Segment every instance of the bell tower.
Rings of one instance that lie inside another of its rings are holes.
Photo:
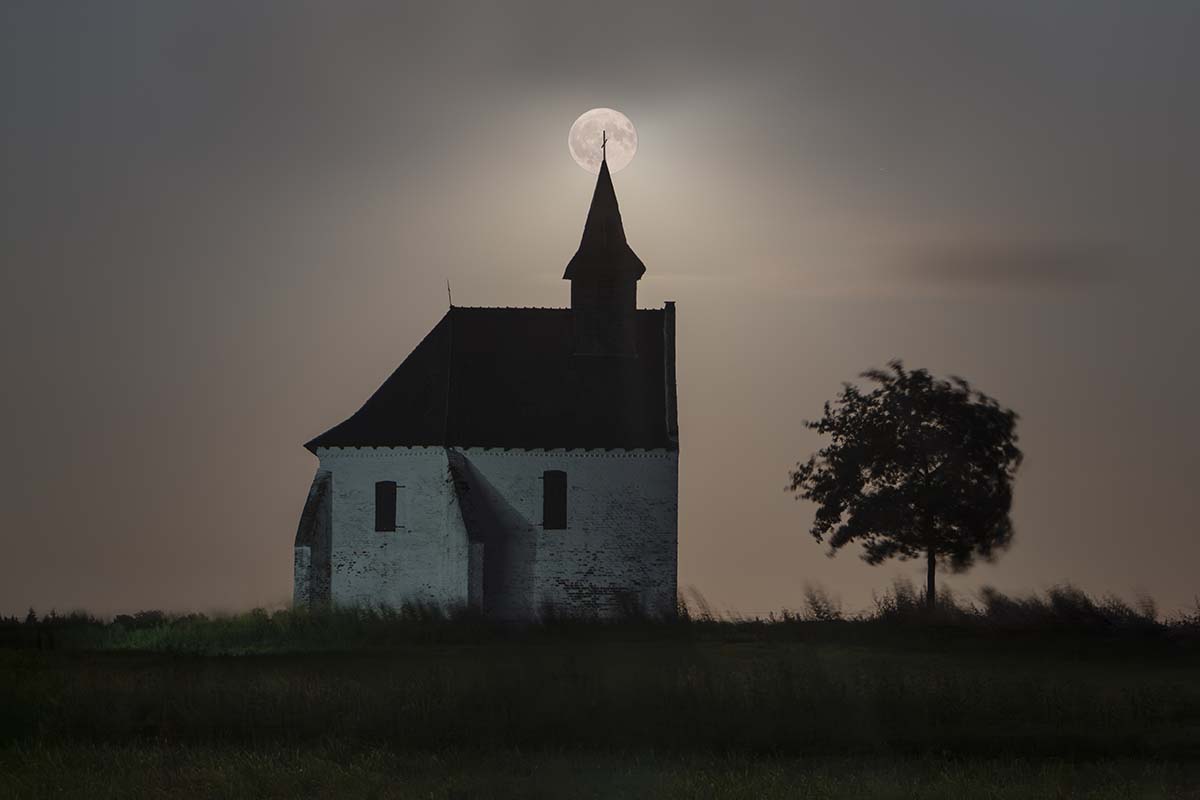
[[[645,272],[645,266],[627,243],[616,197],[606,159],[602,157],[601,165],[579,248],[568,264],[563,277],[571,282],[571,309],[573,313],[575,355],[582,356],[637,357],[635,325],[637,282]]]

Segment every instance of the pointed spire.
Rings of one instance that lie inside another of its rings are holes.
[[[637,280],[645,273],[645,266],[627,243],[616,197],[606,159],[602,157],[601,165],[579,248],[567,266],[564,276],[566,280],[623,278]]]

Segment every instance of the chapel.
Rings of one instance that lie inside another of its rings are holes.
[[[674,302],[657,309],[637,309],[637,285],[647,269],[627,241],[608,165],[602,162],[578,249],[562,275],[570,284],[570,308],[478,308],[453,306],[358,411],[304,445],[319,461],[294,542],[294,594],[296,605],[471,607],[496,620],[533,620],[551,615],[608,618],[632,612],[664,617],[675,612],[677,587],[679,433],[677,415]]]

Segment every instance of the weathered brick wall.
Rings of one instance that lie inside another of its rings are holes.
[[[577,450],[524,451],[491,449],[463,449],[463,453],[515,509],[537,529],[534,607],[567,615],[596,614],[608,617],[632,602],[654,613],[670,613],[674,607],[677,583],[677,493],[678,453],[665,451]],[[567,529],[542,530],[542,475],[545,470],[564,470],[567,475]]]
[[[293,605],[298,607],[311,604],[311,548],[306,545],[295,545],[294,550],[294,584]]]
[[[468,588],[468,541],[449,478],[445,451],[441,448],[320,448],[321,468],[333,472],[331,575],[332,600],[339,605],[399,606],[406,602],[420,602],[445,606],[466,605]],[[397,485],[396,532],[375,532],[375,482],[395,481]]]
[[[330,599],[330,550],[332,530],[332,476],[328,471],[318,469],[310,488],[298,527],[295,543],[294,580],[294,604],[298,606],[326,604]]]
[[[668,451],[463,449],[459,450],[536,533],[530,608],[568,615],[589,614],[608,616],[634,604],[654,613],[670,613],[674,607],[677,583],[677,495],[678,453]],[[454,606],[478,600],[483,571],[470,558],[471,548],[450,478],[446,453],[442,448],[321,448],[321,468],[333,472],[332,594],[335,603],[397,606],[411,600]],[[568,527],[564,530],[542,530],[542,473],[554,469],[567,472]],[[374,532],[374,485],[382,479],[398,483],[397,532]],[[486,558],[486,548],[475,546],[475,553]]]

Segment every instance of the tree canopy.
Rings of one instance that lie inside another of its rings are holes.
[[[877,564],[889,558],[927,558],[927,603],[934,605],[934,570],[939,562],[956,572],[969,568],[978,557],[990,561],[1010,544],[1014,532],[1010,517],[1015,473],[1022,459],[1015,430],[1017,415],[957,377],[937,380],[924,369],[906,370],[900,361],[892,361],[889,370],[870,370],[861,375],[876,385],[868,392],[846,383],[834,403],[826,402],[822,419],[803,423],[831,441],[791,472],[789,491],[818,505],[810,532],[818,542],[828,542],[831,555],[850,542],[860,542],[866,562]]]

